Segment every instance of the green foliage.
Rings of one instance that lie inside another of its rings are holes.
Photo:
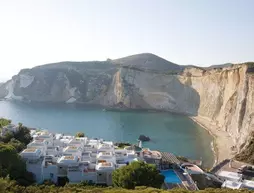
[[[18,140],[14,138],[10,138],[12,139],[8,142],[8,144],[13,146],[16,150],[17,152],[21,152],[24,148],[25,150],[25,146],[26,147],[24,143],[22,143]]]
[[[247,62],[246,65],[248,66],[247,73],[252,74],[254,74],[254,62]]]
[[[117,145],[119,149],[122,149],[126,147],[126,146],[130,146],[133,144],[122,142],[118,142],[120,143],[115,143],[116,147]]]
[[[191,193],[191,191],[180,189],[165,190],[152,188],[148,187],[136,187],[135,189],[131,190],[124,189],[120,188],[104,187],[89,186],[71,185],[67,185],[63,187],[59,187],[52,185],[41,185],[31,186],[25,187],[17,185],[17,183],[13,181],[6,179],[4,179],[0,178],[0,193],[88,193],[86,192],[93,193]],[[199,193],[251,193],[251,191],[245,190],[241,190],[221,189],[205,189],[207,190],[196,191]]]
[[[7,119],[1,118],[0,119],[0,128],[1,128],[10,124],[11,122],[12,121]]]
[[[18,184],[24,185],[26,186],[31,184],[34,182],[33,178],[33,174],[26,171],[26,166],[25,164],[19,155],[16,150],[12,145],[6,144],[1,144],[0,142],[0,177],[7,177],[7,176],[12,180],[16,180]]]
[[[1,142],[6,143],[10,142],[11,139],[14,138],[14,134],[12,132],[8,132],[3,136],[1,136]]]
[[[26,127],[19,123],[19,129],[18,131],[14,133],[14,138],[22,143],[26,145],[30,143],[32,140],[32,138],[30,134],[30,130]]]
[[[8,132],[3,136],[1,137],[0,142],[0,177],[7,177],[7,176],[12,180],[16,180],[17,184],[27,186],[33,183],[34,182],[33,175],[32,173],[26,171],[26,166],[25,164],[19,155],[18,152],[22,151],[26,146],[33,139],[30,135],[30,131],[27,127],[23,126],[20,122],[18,131],[14,133],[12,132]],[[7,125],[11,123],[11,121],[2,119],[0,121],[2,125]]]
[[[133,162],[129,165],[125,166],[118,169],[113,172],[113,185],[116,187],[120,187],[129,189],[133,189],[137,186],[151,186],[156,188],[160,188],[164,181],[164,176],[161,175],[157,170],[155,165],[147,164],[144,162]]]
[[[236,160],[241,161],[252,164],[254,164],[254,132],[252,132],[249,143],[248,144],[240,153],[235,156]]]
[[[85,137],[85,134],[82,132],[78,132],[78,134],[77,132],[75,136],[78,137]]]
[[[55,185],[53,184],[55,183],[50,180],[44,180],[43,184],[48,186],[53,185]]]
[[[250,67],[254,67],[254,62],[246,62],[245,64],[249,66]]]
[[[19,128],[17,132],[13,133],[14,132],[8,132],[3,136],[1,137],[0,141],[4,142],[5,143],[9,143],[15,147],[17,147],[17,150],[18,152],[22,150],[26,145],[32,141],[32,138],[30,134],[30,130],[26,127],[21,124],[19,124]]]

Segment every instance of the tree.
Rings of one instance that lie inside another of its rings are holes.
[[[77,132],[75,136],[78,137],[85,137],[85,134],[82,132],[78,132],[78,134]]]
[[[4,136],[1,136],[1,141],[5,143],[8,143],[13,137],[14,139],[14,135],[13,132],[8,131],[7,134],[6,132]]]
[[[0,168],[1,168],[5,170],[4,173],[2,173],[3,176],[1,177],[7,177],[4,175],[10,174],[11,170],[14,168],[14,164],[18,164],[19,160],[18,155],[15,148],[13,146],[6,144],[0,144]]]
[[[28,185],[34,182],[32,174],[26,171],[26,166],[25,164],[19,155],[16,150],[12,145],[6,144],[1,144],[0,142],[0,172],[1,176],[0,177],[5,177],[10,176],[8,177],[12,180],[17,180],[17,182],[21,185]]]
[[[12,138],[8,143],[8,144],[13,146],[16,150],[17,152],[21,152],[24,148],[25,150],[25,144],[20,142],[20,141],[14,138]]]
[[[29,144],[32,140],[33,139],[31,135],[30,134],[30,130],[26,127],[21,124],[20,123],[18,131],[13,134],[14,138],[19,141],[25,145]]]
[[[7,119],[1,118],[0,119],[0,128],[1,128],[10,124],[11,122],[12,121]]]
[[[146,162],[139,161],[137,162],[133,162],[129,165],[122,167],[118,169],[113,172],[113,185],[117,187],[120,187],[130,189],[134,189],[136,185],[137,186],[148,186],[158,188],[160,188],[164,181],[164,176],[160,174],[155,165],[149,164],[144,163]]]
[[[0,141],[4,142],[5,143],[9,143],[13,138],[19,141],[19,142],[24,144],[25,145],[26,145],[31,142],[33,138],[32,137],[30,134],[30,130],[26,127],[24,126],[20,123],[19,122],[18,130],[14,132],[12,132],[8,131],[3,137],[2,135]],[[0,123],[1,125],[1,121],[0,119]]]

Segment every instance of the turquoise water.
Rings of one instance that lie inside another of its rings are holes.
[[[79,131],[83,132],[90,137],[102,138],[106,140],[121,141],[136,143],[140,133],[150,137],[152,141],[144,143],[144,146],[149,148],[167,152],[171,152],[177,155],[185,156],[192,159],[202,159],[207,167],[212,166],[214,160],[211,145],[212,137],[202,128],[187,117],[168,113],[132,112],[134,111],[124,112],[102,111],[102,108],[81,107],[62,105],[28,104],[6,101],[0,101],[0,117],[4,117],[10,119],[15,123],[21,122],[29,127],[33,127],[47,129],[52,132],[60,132],[70,134],[74,134]]]
[[[180,184],[181,182],[181,181],[174,171],[175,170],[170,169],[172,170],[161,171],[161,174],[165,176],[164,182],[165,181],[167,183],[173,183]]]

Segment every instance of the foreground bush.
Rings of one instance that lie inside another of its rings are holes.
[[[161,187],[164,181],[164,177],[160,174],[155,166],[156,165],[147,164],[144,162],[139,161],[141,162],[133,162],[129,165],[122,167],[118,169],[113,172],[113,185],[116,187],[126,188],[129,189],[133,189],[137,186],[149,186],[157,188]]]
[[[0,179],[0,193],[133,193],[186,193],[190,193],[192,192],[186,190],[180,189],[176,189],[170,190],[168,191],[159,189],[144,187],[136,187],[136,189],[132,190],[123,189],[119,188],[113,188],[109,187],[105,188],[93,186],[68,185],[64,186],[65,187],[49,186],[42,185],[40,186],[31,186],[25,187],[16,185],[15,182],[8,180],[4,179]],[[207,190],[197,191],[199,193],[252,193],[252,191],[244,190],[219,189],[205,189]]]
[[[238,154],[235,156],[236,160],[252,164],[254,164],[254,132],[252,132],[250,139],[247,146],[246,146],[244,150],[243,150]]]

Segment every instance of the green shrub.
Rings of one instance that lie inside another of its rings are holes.
[[[113,172],[113,186],[118,187],[126,188],[129,189],[133,189],[137,186],[149,186],[157,188],[160,188],[164,181],[164,176],[161,175],[157,169],[155,165],[150,164],[146,164],[145,162],[138,161],[140,162],[133,162],[129,165],[122,167],[118,169]]]

